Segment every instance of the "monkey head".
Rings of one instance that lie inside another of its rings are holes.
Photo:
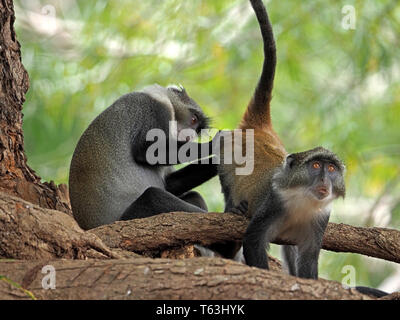
[[[200,106],[188,95],[184,87],[180,85],[179,86],[171,85],[167,87],[167,94],[173,106],[175,113],[175,119],[177,122],[177,127],[178,135],[183,130],[187,129],[188,134],[185,133],[184,136],[186,140],[192,140],[196,134],[199,134],[202,129],[207,129],[209,125],[209,119],[204,113]],[[192,131],[192,134],[189,132]]]
[[[318,201],[328,201],[345,196],[345,186],[344,179],[345,167],[343,163],[333,152],[321,147],[318,147],[313,149],[298,153],[289,154],[286,158],[282,166],[275,173],[273,179],[273,184],[281,190],[287,189],[303,188],[304,192]]]

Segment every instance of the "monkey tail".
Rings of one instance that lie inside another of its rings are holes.
[[[262,0],[250,0],[252,6],[258,20],[263,40],[264,50],[264,61],[261,75],[252,98],[243,117],[242,124],[249,124],[252,126],[271,126],[270,109],[270,103],[276,65],[276,47],[271,24],[265,7]]]
[[[371,288],[363,286],[356,286],[355,289],[359,292],[363,294],[364,294],[376,297],[376,298],[380,298],[385,296],[389,294],[389,293],[379,290],[380,289]]]

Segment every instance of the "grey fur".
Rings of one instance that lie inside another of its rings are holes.
[[[264,246],[278,237],[297,244],[293,246],[283,246],[282,253],[285,268],[290,274],[305,278],[318,278],[318,259],[324,233],[329,219],[331,202],[337,198],[345,196],[344,173],[344,165],[335,154],[328,150],[320,147],[307,151],[289,155],[283,165],[276,169],[269,184],[271,186],[264,191],[266,195],[259,208],[255,213],[246,231],[243,242],[243,250],[246,263],[253,266],[268,268],[268,261]],[[310,168],[316,160],[322,167],[314,172]],[[334,165],[337,171],[329,174],[327,170],[329,165]],[[323,187],[323,195],[319,193]]]
[[[148,130],[154,128],[167,129],[169,120],[183,121],[190,116],[190,112],[196,112],[201,115],[201,120],[206,123],[206,118],[199,107],[192,99],[188,97],[183,87],[178,90],[173,87],[164,88],[158,85],[154,85],[146,88],[141,92],[134,92],[122,96],[96,118],[92,122],[80,138],[73,155],[70,168],[69,181],[70,196],[74,217],[82,228],[87,229],[110,223],[120,219],[125,210],[150,187],[165,189],[165,177],[174,170],[171,166],[156,165],[152,166],[137,162],[135,156],[140,156],[146,150],[140,150],[135,153],[133,149],[137,144],[142,143]]]

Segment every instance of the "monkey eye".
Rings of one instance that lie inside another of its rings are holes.
[[[312,165],[313,168],[316,169],[320,169],[321,167],[320,163],[318,162],[314,162]]]
[[[194,125],[198,122],[198,117],[195,115],[193,115],[191,119],[191,124]]]
[[[332,172],[336,171],[336,167],[334,165],[330,164],[328,166],[328,171],[331,172]]]

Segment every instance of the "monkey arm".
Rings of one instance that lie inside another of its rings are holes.
[[[166,190],[175,195],[180,195],[194,188],[212,178],[217,175],[217,165],[210,163],[208,164],[190,164],[181,169],[171,173],[167,176],[165,180],[166,186]],[[209,161],[211,162],[211,158]]]
[[[318,261],[320,249],[321,249],[323,236],[327,226],[329,219],[329,211],[324,215],[322,215],[311,224],[310,230],[306,239],[298,244],[298,254],[296,262],[297,264],[297,276],[303,278],[318,279]]]
[[[155,163],[155,165],[172,165],[195,161],[215,153],[213,149],[213,145],[212,141],[203,143],[175,141],[171,141],[171,139],[167,139],[166,141],[160,143],[160,148],[156,148],[158,153],[157,156],[158,159],[163,159],[164,161],[160,163]],[[146,155],[149,147],[158,142],[151,141],[147,141],[138,137],[137,142],[133,143],[132,153],[133,157],[136,162],[148,165],[149,163]]]
[[[283,207],[281,202],[273,192],[269,192],[258,209],[255,212],[248,226],[243,239],[243,252],[247,265],[267,269],[269,269],[266,251],[266,246],[276,235],[277,224],[284,215]]]
[[[186,201],[184,201],[188,199],[182,199],[162,189],[154,187],[149,187],[142,195],[127,208],[120,219],[121,220],[128,220],[140,218],[144,218],[152,216],[163,213],[179,211],[190,212],[206,212],[206,210]]]

